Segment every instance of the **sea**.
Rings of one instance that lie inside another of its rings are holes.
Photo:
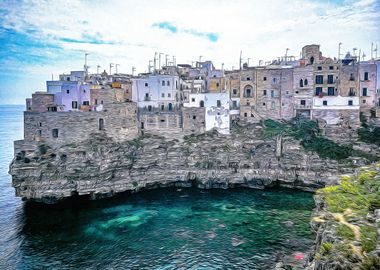
[[[311,193],[279,188],[263,190],[245,189],[241,188],[225,190],[220,189],[204,190],[192,188],[172,188],[121,194],[113,198],[94,201],[81,201],[50,206],[27,202],[15,196],[8,170],[13,157],[13,141],[23,138],[23,114],[24,106],[14,106],[0,105],[0,269],[182,269],[272,269],[277,261],[284,258],[295,265],[294,269],[302,269],[298,260],[304,260],[313,245],[314,235],[309,227],[310,218],[314,203]]]

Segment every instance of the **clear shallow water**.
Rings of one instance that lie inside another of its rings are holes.
[[[72,208],[42,207],[30,205],[25,206],[20,199],[14,197],[14,192],[10,185],[11,177],[7,175],[8,165],[12,157],[12,140],[22,137],[22,107],[8,107],[0,106],[1,175],[0,220],[1,237],[0,242],[0,269],[90,269],[216,269],[269,269],[273,267],[276,256],[281,253],[287,255],[308,251],[313,242],[313,236],[310,232],[309,223],[311,211],[314,205],[311,194],[282,189],[278,189],[262,191],[246,189],[223,190],[171,189],[148,191],[136,194],[125,194],[112,199],[93,202],[81,203]]]

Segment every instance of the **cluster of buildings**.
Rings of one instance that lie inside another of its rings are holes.
[[[380,117],[380,58],[367,61],[359,61],[358,57],[348,54],[342,59],[333,59],[322,55],[319,45],[307,45],[302,48],[302,56],[298,61],[293,57],[281,57],[267,65],[251,67],[245,64],[237,70],[216,69],[211,61],[197,62],[195,66],[182,64],[161,67],[151,72],[136,76],[125,74],[89,74],[85,65],[85,71],[74,71],[69,74],[61,74],[58,80],[47,81],[47,92],[35,92],[26,102],[24,140],[45,141],[55,144],[60,144],[88,138],[97,133],[104,133],[118,140],[131,139],[144,132],[172,136],[204,132],[216,128],[221,134],[229,134],[232,121],[255,122],[265,119],[289,119],[298,116],[314,119],[325,125],[341,125],[348,128],[358,128],[360,115],[369,118]]]

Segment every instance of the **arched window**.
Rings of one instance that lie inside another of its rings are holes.
[[[204,101],[202,99],[200,102],[200,107],[204,107]]]
[[[304,85],[307,86],[308,84],[308,80],[306,78],[304,81]]]
[[[171,111],[173,110],[173,107],[172,103],[169,103],[168,106],[168,110]]]
[[[303,87],[304,83],[303,85],[303,80],[301,78],[300,83],[300,87]]]
[[[152,106],[150,104],[148,107],[148,111],[152,111]]]
[[[252,97],[253,93],[252,88],[251,86],[246,86],[244,89],[244,97]]]
[[[314,57],[312,57],[314,56],[310,57],[310,64],[314,64]]]

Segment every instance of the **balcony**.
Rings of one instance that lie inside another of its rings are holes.
[[[311,107],[311,104],[304,104],[306,105],[298,104],[294,104],[294,108],[297,109],[311,109],[312,105]]]
[[[149,97],[145,96],[144,99],[144,101],[151,101],[151,97]]]

